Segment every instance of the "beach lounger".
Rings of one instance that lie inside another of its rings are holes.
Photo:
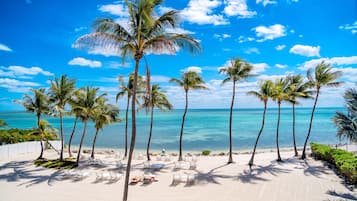
[[[130,184],[133,185],[134,185],[142,181],[142,178],[139,176],[134,176],[131,180]]]
[[[186,184],[189,185],[194,185],[195,184],[195,180],[196,178],[195,174],[189,174],[188,173],[187,178]]]

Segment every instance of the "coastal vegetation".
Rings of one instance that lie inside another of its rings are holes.
[[[52,140],[56,140],[57,138],[57,133],[55,132],[46,132],[43,137],[39,135],[38,128],[30,129],[26,129],[10,128],[12,129],[4,130],[5,129],[0,130],[0,144],[13,144],[22,142],[33,141],[40,141],[41,139]]]

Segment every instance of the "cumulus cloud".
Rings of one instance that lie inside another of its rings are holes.
[[[87,29],[87,27],[82,27],[84,26],[80,27],[76,27],[74,30],[75,32],[79,32]]]
[[[264,7],[270,4],[277,4],[277,1],[269,0],[256,0],[256,4],[262,4]]]
[[[0,72],[0,76],[9,77],[29,78],[32,78],[27,76],[31,75],[29,76],[34,76],[40,74],[44,75],[45,76],[53,76],[54,74],[39,67],[29,67],[29,68],[21,66],[9,66],[8,68],[2,67],[1,66]]]
[[[229,38],[232,36],[229,34],[214,34],[213,37],[218,39],[219,41],[223,41],[223,39]]]
[[[317,56],[315,57],[320,57],[320,46],[315,46],[317,47],[305,45],[296,44],[298,45],[294,45],[289,51],[290,53],[299,55],[303,56],[312,57]]]
[[[351,24],[347,24],[339,26],[339,30],[340,29],[351,31],[352,34],[356,34],[357,32],[357,21],[355,21],[355,22]]]
[[[195,66],[191,66],[183,70],[185,72],[195,72],[200,74],[201,72],[202,74],[202,68]]]
[[[257,42],[262,42],[268,40],[272,40],[281,37],[286,36],[286,30],[284,25],[278,24],[274,24],[276,25],[266,26],[259,26],[252,29],[253,30],[255,31],[256,35],[259,39],[258,38]]]
[[[10,52],[14,51],[12,49],[5,45],[0,43],[0,51],[5,51]]]
[[[244,51],[245,54],[260,54],[260,52],[258,48],[254,47],[253,48],[249,48]]]
[[[289,66],[285,64],[275,64],[275,67],[282,69],[286,68],[287,67]]]
[[[182,28],[177,27],[173,28],[169,27],[170,28],[166,28],[165,31],[169,33],[185,34],[194,34],[196,33],[188,30],[186,30]]]
[[[255,63],[257,64],[253,64],[252,63],[253,67],[252,73],[254,74],[258,74],[265,71],[268,67],[269,69],[269,65],[265,63]]]
[[[99,7],[99,10],[103,12],[107,12],[113,15],[119,16],[122,17],[128,17],[129,15],[128,16],[128,11],[126,7],[122,4],[106,4],[108,5],[103,5]]]
[[[89,60],[81,57],[77,57],[75,58],[74,58],[67,63],[70,65],[87,66],[91,68],[98,68],[102,66],[102,63],[98,61],[93,60]]]
[[[227,5],[226,6],[224,9],[224,13],[228,16],[237,16],[240,18],[250,18],[254,17],[257,13],[254,11],[249,11],[248,8],[246,1],[247,0],[227,0],[225,1]]]
[[[255,40],[255,39],[251,37],[239,36],[238,41],[239,43],[250,42]]]
[[[344,65],[356,65],[357,63],[357,56],[351,56],[349,57],[338,57],[326,58],[314,59],[306,62],[302,64],[299,68],[300,70],[305,71],[311,68],[315,68],[316,66],[317,65],[323,61],[330,64],[335,65],[341,66]]]
[[[40,84],[33,82],[20,81],[15,79],[5,78],[0,78],[0,86],[1,88],[5,88],[9,91],[12,92],[23,93],[29,91],[30,88],[40,86]]]
[[[278,45],[274,48],[278,51],[279,51],[283,50],[286,46],[287,45]]]
[[[215,9],[221,5],[221,2],[217,0],[190,0],[187,7],[183,9],[180,13],[181,18],[186,21],[202,25],[203,24],[223,25],[229,23],[227,19],[225,19],[223,15],[219,14],[213,14]]]

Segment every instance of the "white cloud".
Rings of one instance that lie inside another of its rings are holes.
[[[255,39],[251,37],[239,36],[238,41],[239,43],[250,42],[255,40]]]
[[[166,28],[165,31],[169,33],[185,34],[194,34],[196,33],[188,30],[186,30],[182,28],[177,27],[173,28],[169,27],[170,28]]]
[[[151,82],[156,83],[161,83],[170,82],[168,81],[172,78],[166,77],[168,76],[156,75],[151,75]],[[142,78],[146,79],[146,76],[145,76]],[[190,71],[194,71],[196,70],[192,70]]]
[[[240,18],[250,18],[254,17],[257,13],[254,11],[249,11],[248,8],[246,1],[247,0],[227,0],[224,2],[228,5],[224,8],[224,13],[228,16],[237,16]]]
[[[10,52],[14,51],[12,49],[5,45],[0,43],[0,51],[5,51]]]
[[[252,73],[254,74],[258,74],[265,71],[268,67],[269,69],[269,65],[265,63],[255,63],[257,64],[253,64],[252,63],[253,67]]]
[[[76,27],[74,30],[75,32],[79,32],[87,29],[87,27],[82,27],[84,26],[80,27]]]
[[[267,27],[265,26],[259,26],[252,29],[253,30],[255,31],[257,37],[261,39],[256,40],[258,41],[256,42],[262,42],[268,40],[273,40],[273,39],[281,37],[286,36],[286,31],[285,26],[284,26],[280,24],[276,24]]]
[[[90,60],[80,57],[75,57],[77,58],[74,58],[67,63],[70,65],[76,65],[83,66],[87,66],[91,68],[98,68],[102,66],[102,63],[98,61],[94,61]]]
[[[45,76],[53,76],[54,74],[48,71],[46,71],[39,67],[32,67],[28,68],[21,66],[9,66],[8,68],[2,67],[1,66],[0,72],[0,76],[9,77],[29,78],[33,78],[31,77],[27,77],[27,75],[31,75],[34,76],[40,74],[44,75]],[[1,70],[2,69],[4,70]]]
[[[289,51],[291,53],[303,56],[312,57],[316,56],[319,57],[320,57],[320,46],[315,46],[317,47],[305,45],[296,44],[298,45],[294,45]]]
[[[99,10],[103,12],[107,12],[113,15],[114,15],[122,17],[128,17],[128,11],[126,7],[122,4],[109,4],[107,5],[103,5],[99,7]]]
[[[20,80],[5,78],[0,78],[0,87],[5,88],[9,91],[11,92],[15,92],[22,93],[29,91],[30,88],[40,86],[40,84],[32,82],[18,81]]]
[[[106,47],[96,46],[88,50],[89,55],[90,54],[97,55],[102,55],[107,57],[112,56],[120,56],[121,54],[121,53],[120,49],[118,49],[112,46],[108,47]]]
[[[314,59],[306,62],[302,64],[299,68],[301,70],[307,70],[311,68],[315,68],[316,66],[317,65],[323,61],[324,61],[333,65],[339,65],[337,66],[348,65],[353,65],[357,64],[357,56],[352,56],[348,57],[338,57],[326,58]]]
[[[223,41],[223,39],[229,38],[232,36],[229,34],[214,34],[213,37],[218,39],[219,41]]]
[[[275,67],[282,69],[286,68],[287,67],[289,66],[285,64],[275,64]]]
[[[249,48],[244,51],[245,54],[254,54],[252,53],[256,54],[260,54],[260,52],[258,48],[252,47],[254,48]]]
[[[195,66],[191,66],[183,70],[185,72],[195,72],[200,74],[201,72],[202,74],[202,68]]]
[[[352,34],[356,34],[357,32],[357,21],[356,21],[352,24],[347,24],[339,26],[339,29],[350,30]]]
[[[287,45],[279,45],[274,48],[278,51],[279,51],[283,50],[286,46]]]
[[[277,4],[277,1],[269,0],[256,0],[256,4],[260,4],[261,3],[264,7],[270,4]]]
[[[335,68],[332,70],[337,70],[342,72],[342,78],[344,78],[351,81],[356,82],[357,82],[357,68],[347,67],[343,68]]]
[[[222,4],[219,0],[190,0],[188,4],[188,7],[184,8],[180,13],[180,15],[182,19],[191,23],[194,23],[202,25],[203,24],[207,24],[220,25],[229,24],[228,20],[223,17],[223,15],[218,14],[214,14],[214,10]]]

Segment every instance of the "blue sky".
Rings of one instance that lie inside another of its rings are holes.
[[[231,58],[239,57],[253,64],[257,77],[238,84],[237,89],[238,99],[235,107],[262,107],[261,103],[253,97],[246,96],[247,91],[257,89],[257,81],[261,79],[274,79],[292,73],[306,75],[306,70],[324,60],[345,73],[341,79],[345,84],[340,88],[323,90],[318,106],[343,106],[342,94],[346,88],[354,87],[357,80],[357,1],[353,0],[336,1],[314,0],[188,0],[172,1],[167,0],[157,11],[158,13],[173,9],[180,10],[180,26],[175,31],[187,33],[199,40],[203,49],[201,54],[193,56],[186,52],[179,51],[174,55],[158,55],[148,54],[147,59],[151,68],[152,81],[162,85],[175,108],[182,108],[184,104],[184,95],[182,90],[167,81],[173,77],[179,78],[181,71],[189,69],[201,73],[210,91],[190,91],[189,104],[190,108],[229,108],[232,86],[229,84],[222,86],[221,82],[225,75],[218,75],[218,69],[225,66]],[[102,92],[107,92],[112,103],[118,90],[117,75],[127,76],[133,69],[133,61],[128,59],[123,66],[122,59],[114,54],[112,50],[96,48],[87,51],[73,48],[73,44],[79,37],[92,31],[91,26],[97,17],[110,17],[125,26],[127,17],[126,8],[122,1],[94,0],[75,0],[71,1],[53,0],[1,0],[0,5],[1,26],[0,37],[0,110],[19,110],[23,108],[12,101],[20,98],[31,88],[49,87],[48,80],[66,73],[70,78],[76,78],[78,87],[88,85],[100,87]],[[312,101],[302,101],[301,107],[311,107]],[[124,109],[123,100],[119,106]],[[141,74],[145,72],[142,65]],[[271,101],[270,106],[276,107]]]

